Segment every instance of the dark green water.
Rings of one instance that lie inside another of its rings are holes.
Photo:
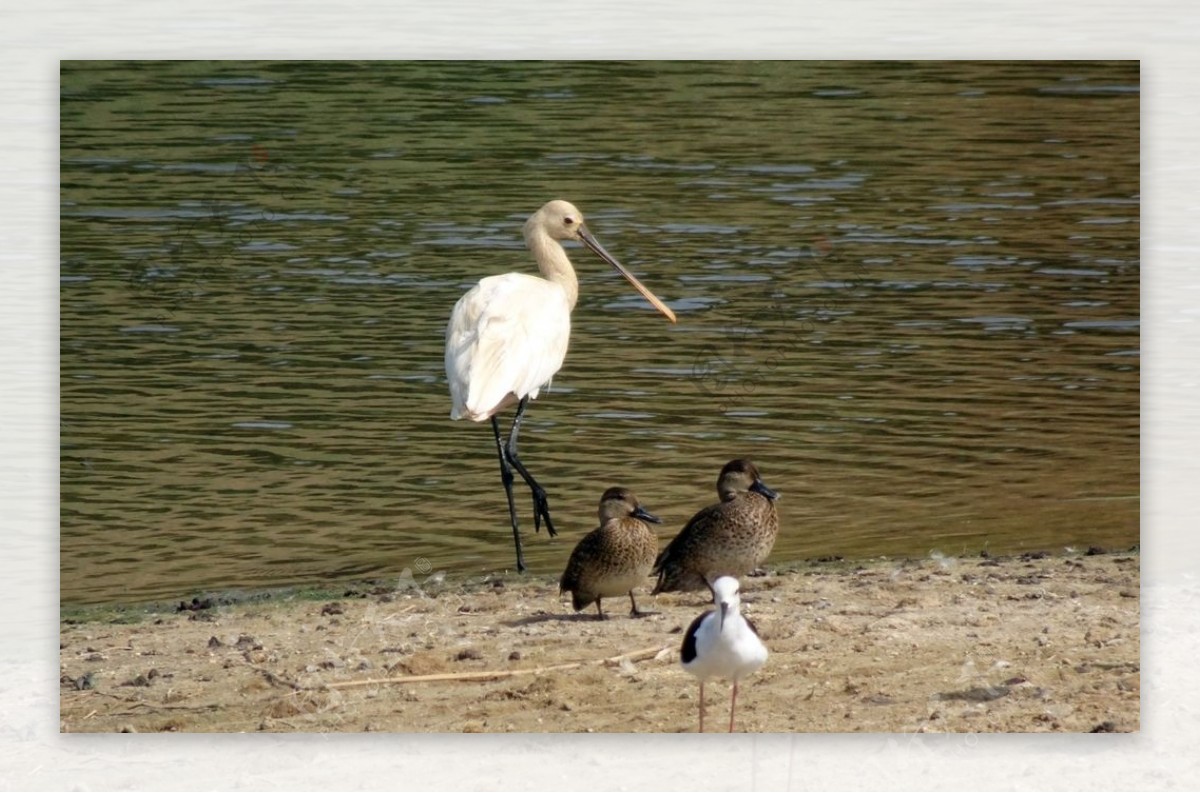
[[[1137,63],[64,63],[61,76],[61,598],[73,604],[179,597],[206,590],[436,571],[483,572],[512,567],[513,550],[489,427],[450,420],[441,339],[457,296],[483,275],[533,268],[519,225],[548,198],[568,198],[586,213],[592,232],[677,311],[680,323],[671,327],[595,256],[572,247],[582,286],[568,359],[549,392],[532,405],[521,454],[549,492],[561,537],[533,536],[525,495],[520,496],[531,570],[559,571],[577,538],[594,526],[597,497],[611,484],[631,486],[672,535],[694,511],[715,499],[715,473],[733,456],[751,456],[781,496],[782,531],[772,563],[823,555],[928,554],[1133,545],[1139,538],[1139,75]]]

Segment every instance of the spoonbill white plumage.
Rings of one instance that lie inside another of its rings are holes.
[[[578,297],[578,279],[560,240],[575,240],[583,243],[625,277],[656,309],[674,323],[675,314],[598,243],[586,228],[581,212],[569,202],[554,199],[540,208],[524,223],[524,238],[537,263],[541,277],[514,272],[484,278],[457,301],[446,330],[445,364],[452,400],[451,419],[467,418],[476,422],[491,420],[516,549],[518,571],[525,570],[512,487],[514,468],[532,491],[535,532],[544,520],[550,536],[556,536],[545,492],[519,460],[517,447],[520,425],[528,404],[561,367],[569,344],[570,316]],[[506,444],[502,439],[496,414],[515,403],[517,408]]]

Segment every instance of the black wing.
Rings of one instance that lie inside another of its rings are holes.
[[[753,634],[761,639],[761,637],[755,625],[748,616],[743,614],[741,615],[747,624]]]
[[[684,640],[681,649],[681,661],[685,664],[691,663],[697,656],[697,634],[700,627],[705,618],[716,613],[712,610],[709,610],[696,617],[689,626],[685,633]]]

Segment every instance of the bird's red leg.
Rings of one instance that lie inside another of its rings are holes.
[[[730,722],[729,731],[731,734],[734,730],[734,716],[736,704],[736,698],[738,689],[738,685],[735,679],[733,686],[731,704]]]

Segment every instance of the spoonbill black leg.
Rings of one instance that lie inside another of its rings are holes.
[[[496,442],[499,459],[502,481],[506,494],[516,550],[517,566],[518,572],[523,572],[527,569],[524,563],[521,541],[519,532],[517,515],[513,495],[512,485],[514,478],[506,456],[505,448],[501,439],[498,421],[494,415],[491,420]]]
[[[508,462],[520,475],[530,488],[532,494],[535,532],[539,531],[544,519],[549,536],[553,537],[558,534],[553,525],[549,510],[547,494],[521,462],[518,455],[518,437],[521,424],[529,399],[526,397],[521,399],[511,428],[505,452]]]

